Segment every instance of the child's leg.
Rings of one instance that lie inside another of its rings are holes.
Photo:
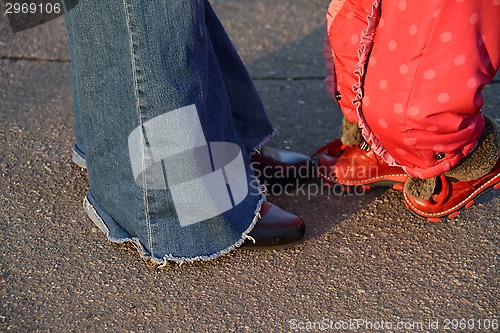
[[[412,176],[420,178],[429,178],[443,173],[459,163],[461,159],[473,150],[484,128],[484,120],[480,112],[483,101],[480,91],[494,76],[499,64],[500,54],[500,5],[494,1],[468,1],[444,0],[425,2],[398,0],[383,0],[381,11],[381,19],[374,38],[374,45],[365,77],[361,116],[366,127],[365,131],[379,148],[383,155],[388,154]]]
[[[358,123],[358,117],[355,105],[352,103],[356,96],[357,91],[354,87],[358,85],[359,70],[363,71],[364,66],[361,65],[366,62],[368,58],[369,50],[372,44],[370,40],[366,40],[362,35],[373,33],[378,23],[379,14],[378,1],[368,0],[346,0],[340,9],[336,4],[338,0],[333,0],[327,15],[327,30],[329,42],[332,51],[333,61],[335,69],[329,68],[330,76],[335,76],[335,80],[327,81],[328,86],[328,90],[338,102],[341,109],[348,121]],[[329,59],[329,54],[325,53],[328,63]],[[359,49],[364,48],[365,53]]]
[[[362,91],[362,83],[367,63],[373,43],[373,35],[379,22],[380,9],[378,0],[332,0],[327,15],[327,47],[324,52],[327,63],[329,74],[326,80],[327,89],[331,96],[336,99],[345,117],[342,126],[341,138],[322,147],[318,150],[317,154],[321,153],[317,170],[320,177],[327,181],[347,185],[353,185],[374,186],[400,184],[407,180],[407,175],[400,167],[390,166],[377,155],[363,140],[358,125],[360,119],[358,110]]]
[[[341,97],[339,104],[347,120],[358,124],[366,141],[370,143],[371,148],[346,141],[343,133],[341,142],[335,141],[319,149],[322,153],[318,169],[326,173],[321,178],[346,185],[375,185],[398,182],[405,177],[381,160],[379,155],[392,165],[401,165],[412,176],[406,181],[404,195],[406,204],[416,213],[430,219],[455,216],[459,210],[472,204],[474,198],[490,188],[500,186],[500,131],[494,122],[484,119],[480,112],[483,101],[481,92],[485,85],[492,80],[498,68],[500,59],[500,3],[494,0],[482,1],[436,0],[422,4],[408,0],[389,0],[368,2],[347,0],[329,28],[329,40],[334,57],[336,82],[329,80],[326,84],[334,84]],[[367,14],[372,9],[364,18],[350,13],[361,6]],[[359,43],[355,44],[357,27],[360,31]],[[374,171],[365,176],[358,176],[368,169]],[[381,19],[377,20],[377,9]]]

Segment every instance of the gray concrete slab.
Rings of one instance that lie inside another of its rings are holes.
[[[336,195],[322,190],[315,181],[286,195],[270,197],[273,202],[304,217],[309,229],[305,242],[291,250],[264,252],[235,251],[215,261],[177,266],[173,264],[159,270],[141,260],[132,248],[110,244],[83,212],[81,206],[86,187],[86,174],[70,162],[69,153],[73,140],[69,63],[64,62],[30,61],[1,59],[0,64],[0,182],[1,189],[0,232],[2,240],[0,267],[0,332],[103,332],[201,332],[205,331],[288,332],[299,322],[338,321],[360,318],[387,323],[439,321],[441,331],[446,318],[498,319],[498,277],[500,197],[495,192],[488,193],[456,219],[438,224],[424,222],[406,211],[399,192],[386,189],[375,189],[362,195]],[[279,147],[308,152],[337,136],[340,114],[325,92],[319,67],[301,54],[301,40],[318,40],[316,20],[323,1],[296,1],[287,12],[285,3],[273,6],[273,1],[219,1],[214,4],[247,61],[271,118],[282,134],[271,143]],[[23,54],[35,58],[53,57],[64,59],[65,47],[50,39],[50,34],[65,36],[62,25],[55,31],[46,30],[42,33],[31,30],[8,46],[9,55]],[[500,119],[500,81],[485,88],[485,114]],[[272,51],[252,52],[252,45],[277,45]],[[272,29],[262,28],[263,22],[280,22]],[[282,40],[270,33],[267,38],[266,29],[287,37]],[[284,18],[285,12],[302,17]],[[36,45],[31,50],[23,45]]]
[[[271,77],[275,78],[292,77],[324,77],[324,62],[322,54],[323,44],[322,45],[326,9],[329,2],[324,0],[297,1],[279,2],[271,0],[257,1],[251,0],[237,1],[215,0],[214,8],[223,22],[228,32],[244,61],[248,64],[248,68],[253,77],[260,78]]]

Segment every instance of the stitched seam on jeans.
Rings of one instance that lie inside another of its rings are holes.
[[[136,109],[138,117],[139,125],[143,129],[143,120],[141,114],[140,98],[139,93],[137,73],[137,67],[134,49],[133,39],[133,35],[131,29],[131,19],[129,11],[127,0],[123,0],[125,14],[126,16],[126,23],[127,29],[129,36],[129,42],[130,52],[132,63],[132,71],[134,87],[134,93],[136,101]],[[149,217],[148,192],[147,186],[146,173],[143,173],[143,196],[145,207],[145,216],[147,228],[149,245],[149,250],[152,257],[154,256],[152,234],[150,221]],[[144,140],[140,140],[141,150],[141,164],[143,171],[145,168],[145,153]]]

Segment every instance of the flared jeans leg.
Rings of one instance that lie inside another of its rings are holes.
[[[143,255],[159,263],[167,260],[182,261],[215,258],[241,244],[257,220],[256,215],[264,198],[250,165],[249,154],[274,134],[257,93],[244,66],[208,2],[200,0],[173,1],[157,0],[152,1],[126,0],[95,1],[83,0],[64,15],[70,43],[77,145],[83,146],[88,171],[89,187],[86,202],[87,212],[113,242],[135,241],[140,247]]]

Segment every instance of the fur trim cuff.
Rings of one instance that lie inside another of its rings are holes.
[[[461,181],[470,181],[482,177],[491,171],[497,162],[500,156],[500,126],[493,121],[486,117],[485,118],[485,128],[477,144],[476,148],[457,165],[445,173],[446,177],[454,178]]]
[[[416,199],[423,200],[430,199],[434,191],[436,184],[437,177],[433,177],[428,179],[422,179],[411,177],[409,177],[405,183],[404,188],[405,193],[412,197]]]
[[[363,140],[362,136],[361,131],[358,126],[357,123],[351,122],[344,117],[343,119],[341,131],[341,142],[350,146],[358,145]]]

